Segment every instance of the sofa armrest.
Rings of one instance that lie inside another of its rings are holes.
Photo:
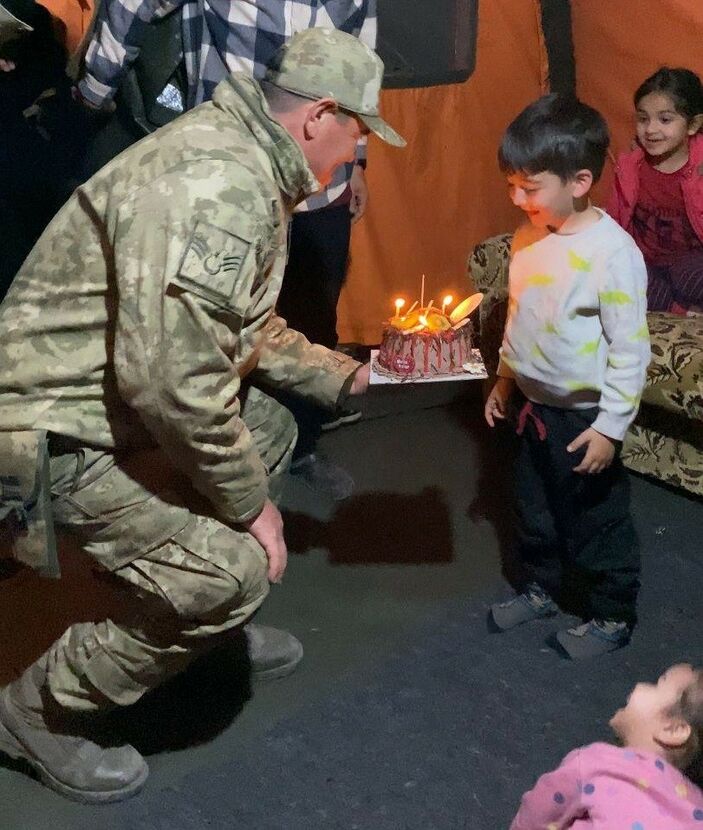
[[[512,234],[504,234],[489,238],[476,245],[469,257],[467,267],[477,289],[485,294],[495,293],[499,294],[504,293],[502,299],[507,298],[508,278],[508,269]]]
[[[487,239],[475,247],[468,260],[467,267],[472,281],[477,291],[484,293],[484,299],[479,309],[479,347],[489,375],[495,375],[498,363],[498,353],[502,340],[507,311],[509,258],[512,234],[504,234]]]

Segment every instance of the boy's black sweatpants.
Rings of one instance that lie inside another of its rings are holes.
[[[585,454],[585,448],[569,454],[566,447],[595,421],[599,409],[568,410],[526,402],[518,418],[518,432],[521,436],[515,475],[518,551],[524,583],[535,581],[558,601],[565,601],[588,619],[624,621],[631,626],[635,623],[640,567],[639,547],[629,510],[629,481],[618,454],[609,468],[598,474],[580,474],[573,471]]]

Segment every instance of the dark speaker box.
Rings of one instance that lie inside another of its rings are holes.
[[[384,86],[388,88],[410,88],[462,82],[469,77],[475,66],[478,19],[478,0],[378,0],[378,27],[377,50],[385,65]]]

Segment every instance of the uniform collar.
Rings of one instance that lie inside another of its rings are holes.
[[[272,116],[259,84],[245,73],[232,73],[217,86],[213,95],[213,101],[216,107],[230,114],[248,128],[270,159],[276,183],[292,206],[322,187],[309,166],[298,143]]]

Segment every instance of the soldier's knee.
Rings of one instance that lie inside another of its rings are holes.
[[[269,421],[267,422],[268,440],[262,454],[263,461],[270,475],[275,475],[280,472],[284,472],[287,467],[298,436],[298,428],[294,417],[290,410],[277,402],[273,402],[276,404],[272,407]]]
[[[270,478],[269,485],[273,485],[274,492],[271,497],[275,499],[276,491],[281,487],[278,481],[288,468],[298,434],[297,425],[291,411],[278,401],[255,386],[248,386],[242,394],[240,415],[250,431],[258,453]]]
[[[187,526],[172,537],[168,543],[133,563],[138,569],[142,586],[144,577],[148,580],[150,591],[166,599],[173,612],[180,618],[216,626],[228,627],[238,623],[241,616],[249,616],[263,601],[269,590],[267,575],[267,558],[262,548],[250,534],[236,530],[208,517],[194,516]]]
[[[177,609],[179,616],[212,626],[230,627],[243,621],[264,601],[269,589],[265,556],[242,556],[242,551],[232,551],[232,563],[224,563],[209,569],[208,573],[204,574],[190,596],[182,596]]]

